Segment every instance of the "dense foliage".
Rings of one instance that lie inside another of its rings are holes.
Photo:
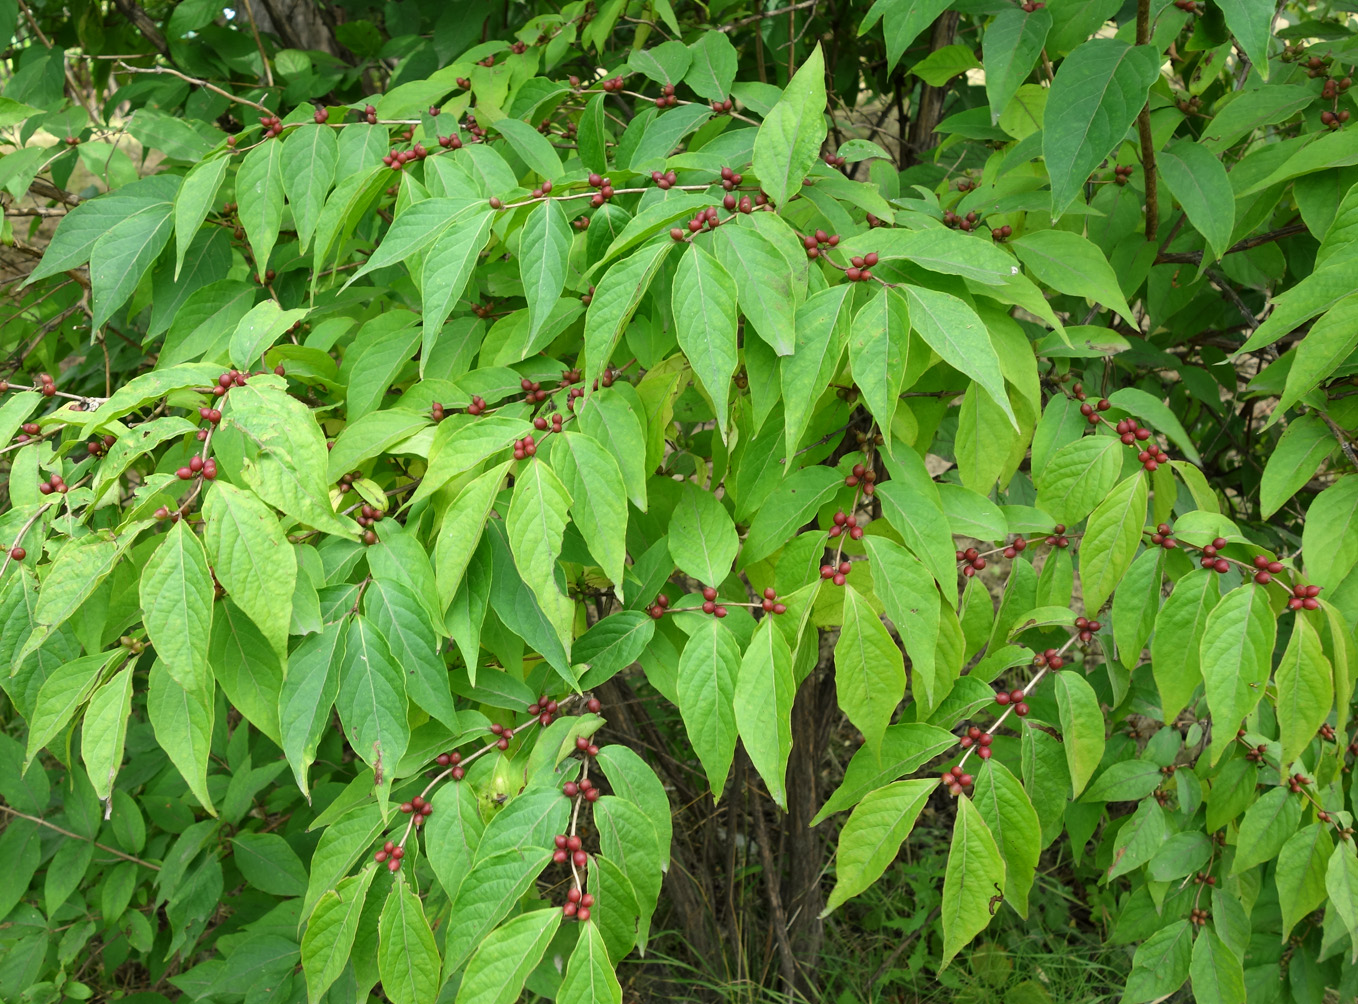
[[[949,977],[1000,913],[1045,922],[1033,884],[1059,866],[1095,934],[1127,949],[1125,1004],[1186,992],[1199,1002],[1308,1002],[1358,993],[1358,903],[1350,719],[1358,669],[1358,391],[1358,156],[1349,73],[1358,51],[1352,8],[1240,0],[964,0],[473,3],[272,0],[160,2],[23,0],[1,11],[5,292],[0,603],[0,998],[352,1002],[621,1002],[618,966],[636,964],[664,927],[689,945],[688,964],[808,999],[868,1000],[906,969]],[[894,863],[918,821],[951,833],[944,864],[870,985],[830,988],[816,964],[830,925],[866,922],[855,906]]]

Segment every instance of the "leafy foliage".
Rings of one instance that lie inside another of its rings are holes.
[[[781,982],[818,1000],[815,953],[925,824],[951,830],[931,912],[911,928],[942,980],[1001,910],[1028,918],[1044,861],[1073,859],[1132,958],[1124,1004],[1164,999],[1188,983],[1199,1002],[1308,1001],[1358,992],[1358,882],[1349,724],[1358,670],[1358,430],[1352,16],[1270,4],[964,5],[907,2],[771,5],[622,0],[477,9],[431,4],[110,5],[94,2],[0,12],[7,49],[0,112],[9,301],[0,438],[8,467],[0,565],[1,999],[107,999],[131,984],[205,1001],[415,1002],[622,1001],[618,970],[673,924],[720,954],[703,884],[761,874]],[[832,731],[855,744],[826,786]]]

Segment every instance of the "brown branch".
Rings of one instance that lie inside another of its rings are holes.
[[[55,825],[40,817],[20,812],[0,803],[0,810],[16,817],[25,819],[52,830],[70,838],[86,840],[102,850],[113,854],[120,858],[138,864],[155,871],[161,871],[160,866],[120,851],[107,845]]]
[[[1226,250],[1224,254],[1238,253],[1291,236],[1306,232],[1308,229],[1304,223],[1293,223],[1278,229],[1241,240]],[[1199,251],[1175,252],[1159,254],[1152,264],[1196,264],[1202,261],[1203,252]]]
[[[274,81],[267,54],[263,45],[255,18],[251,0],[244,0],[244,4],[256,45],[260,55],[267,86],[274,87]]]
[[[1138,114],[1138,126],[1146,203],[1145,214],[1145,236],[1147,241],[1155,241],[1158,230],[1158,199],[1155,150],[1151,127],[1148,101]],[[1138,45],[1147,45],[1150,41],[1151,30],[1150,17],[1150,0],[1138,0],[1136,36]]]
[[[917,111],[913,109],[908,131],[906,148],[903,152],[903,163],[908,166],[921,162],[920,154],[938,145],[938,139],[934,131],[943,117],[944,105],[948,91],[948,83],[938,87],[921,82],[920,96]],[[933,26],[929,47],[931,54],[954,43],[960,15],[955,11],[947,11],[938,17]]]
[[[119,10],[139,31],[163,57],[170,58],[170,52],[166,39],[150,16],[132,0],[113,0]]]
[[[42,178],[35,178],[30,185],[30,192],[37,196],[58,201],[69,206],[76,206],[82,201],[80,197],[61,188]]]
[[[271,110],[266,106],[248,99],[239,97],[205,80],[189,76],[173,68],[160,66],[145,68],[132,66],[120,60],[119,67],[126,72],[152,74],[169,74],[192,84],[203,87],[226,98],[232,102],[252,107],[266,114],[272,114]]]
[[[801,2],[785,7],[757,14],[719,27],[717,31],[726,33],[764,19],[782,15],[815,6],[820,0],[801,0]]]
[[[797,986],[796,958],[788,937],[788,922],[779,891],[780,878],[769,841],[762,800],[757,792],[751,812],[754,818],[755,836],[763,869],[766,891],[772,916],[771,921],[778,948],[780,974],[785,982],[789,993],[795,993]]]

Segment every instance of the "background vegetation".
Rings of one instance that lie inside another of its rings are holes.
[[[1351,706],[1355,686],[1358,168],[1350,73],[1358,53],[1353,5],[1237,0],[904,0],[479,2],[23,0],[0,6],[0,185],[4,214],[0,524],[0,1000],[456,1002],[676,1000],[1317,1002],[1358,992],[1358,860],[1353,841]]]

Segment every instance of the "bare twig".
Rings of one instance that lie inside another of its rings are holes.
[[[718,32],[726,33],[764,19],[782,15],[810,7],[815,7],[820,0],[801,0],[801,2],[785,7],[750,16],[730,23],[717,28]]]
[[[120,60],[118,65],[124,72],[150,74],[166,74],[174,76],[191,84],[203,87],[235,103],[246,105],[254,108],[266,114],[272,114],[271,110],[266,106],[248,99],[239,97],[205,80],[189,76],[173,68],[164,66],[144,67],[134,67]]]
[[[1148,101],[1138,116],[1138,126],[1146,203],[1145,216],[1145,236],[1147,241],[1155,241],[1158,229],[1158,200],[1155,151],[1149,114]],[[1138,0],[1136,37],[1138,45],[1147,45],[1150,40],[1151,29],[1150,20],[1150,0]]]
[[[154,871],[161,871],[161,866],[131,855],[89,838],[55,825],[40,817],[21,812],[0,803],[0,810],[13,816],[25,819],[52,830],[70,838],[86,840],[98,848],[125,860],[141,865]]]
[[[258,51],[261,57],[266,83],[270,87],[274,87],[274,82],[271,67],[258,30],[251,0],[244,0],[244,5]]]
[[[1308,228],[1304,223],[1293,223],[1278,229],[1241,240],[1226,250],[1223,254],[1238,253],[1291,236],[1306,232]],[[1162,253],[1157,256],[1153,264],[1170,264],[1174,263],[1197,264],[1202,260],[1203,252],[1199,251]]]

